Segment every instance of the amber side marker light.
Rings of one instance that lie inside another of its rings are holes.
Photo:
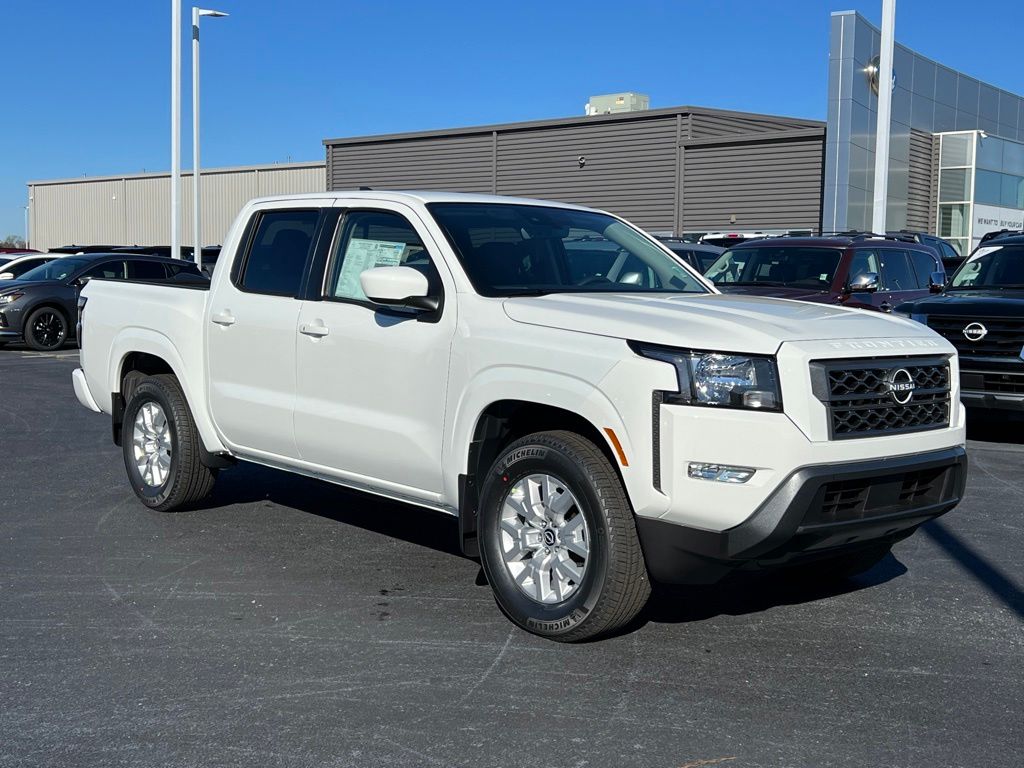
[[[613,446],[623,467],[628,467],[629,464],[621,444],[617,436],[612,428],[605,428],[604,430]]]

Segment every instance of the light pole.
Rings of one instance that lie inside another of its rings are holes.
[[[890,142],[890,126],[893,85],[894,30],[896,0],[883,0],[882,22],[879,63],[876,138],[873,201],[871,231],[883,235],[886,231],[887,195]]]
[[[193,228],[194,260],[198,268],[202,272],[202,251],[200,201],[201,176],[200,171],[200,60],[199,56],[200,46],[200,17],[225,17],[229,14],[218,11],[192,7],[192,83],[193,175]]]
[[[171,194],[170,212],[171,224],[170,254],[172,258],[181,258],[180,247],[180,205],[181,201],[180,186],[181,164],[180,156],[181,144],[180,130],[181,122],[181,0],[171,0],[172,12],[171,49]]]
[[[30,207],[31,206],[27,205],[23,206],[24,210],[24,216],[25,220],[24,224],[25,228],[25,247],[27,251],[30,247],[30,229],[29,225]]]

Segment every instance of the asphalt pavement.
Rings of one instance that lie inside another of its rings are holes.
[[[1024,758],[1024,426],[993,423],[972,431],[968,493],[962,506],[896,546],[893,557],[846,584],[802,583],[776,576],[737,576],[716,587],[660,593],[635,625],[612,639],[572,647],[545,641],[514,628],[499,612],[475,562],[458,555],[454,519],[248,464],[222,473],[206,509],[171,514],[151,512],[136,501],[126,482],[120,451],[111,443],[109,419],[79,407],[69,381],[78,354],[40,355],[9,347],[0,351],[0,766],[514,766],[697,768],[888,766],[1020,768]]]

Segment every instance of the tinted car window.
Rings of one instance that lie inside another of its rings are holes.
[[[899,291],[916,290],[918,286],[908,255],[906,251],[885,249],[879,252],[882,272],[882,283],[885,290],[892,291]]]
[[[87,260],[66,257],[55,259],[45,264],[39,266],[21,275],[19,279],[24,280],[58,280],[65,279],[89,263]]]
[[[125,279],[125,265],[124,261],[119,260],[101,263],[85,271],[80,277],[89,278],[120,279]]]
[[[854,251],[851,261],[848,283],[852,284],[860,277],[867,274],[880,275],[879,259],[876,251],[859,249]]]
[[[407,266],[418,270],[426,276],[432,291],[440,289],[440,278],[420,237],[410,223],[401,214],[385,211],[354,211],[346,215],[341,225],[342,231],[336,242],[332,258],[326,295],[330,298],[368,301],[358,278],[363,271],[381,266]]]
[[[428,206],[441,226],[477,292],[486,296],[506,296],[586,292],[651,291],[671,293],[706,292],[698,279],[675,258],[634,228],[608,215],[589,211],[530,205],[470,203],[436,203]],[[616,255],[608,259],[613,247]]]
[[[951,282],[951,289],[1024,287],[1024,245],[1010,245],[1008,246],[982,246],[958,269]]]
[[[300,211],[275,211],[258,214],[259,218],[239,283],[242,288],[248,291],[283,296],[297,296],[320,211],[304,210]]]
[[[707,277],[720,284],[737,285],[770,285],[815,288],[826,291],[830,286],[842,256],[842,251],[834,248],[806,246],[779,246],[739,248],[728,251],[718,258],[707,272]]]
[[[16,279],[28,271],[46,263],[49,259],[25,259],[14,265],[7,267],[0,266],[0,271],[10,272]]]
[[[910,254],[916,275],[917,280],[916,284],[918,288],[925,289],[929,287],[930,278],[931,274],[940,270],[933,257],[926,253],[918,251],[911,251]]]
[[[131,279],[144,280],[165,280],[167,277],[167,271],[165,266],[157,261],[129,261],[129,276]]]

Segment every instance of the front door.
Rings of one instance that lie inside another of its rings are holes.
[[[388,487],[397,494],[433,502],[442,494],[441,456],[450,350],[455,324],[454,286],[434,243],[414,211],[403,205],[373,202],[372,207],[347,209],[339,219],[332,243],[320,297],[303,302],[298,320],[297,349],[298,391],[295,407],[295,432],[301,458],[348,482]],[[360,287],[359,274],[367,268],[406,265],[426,273],[433,290],[447,298],[439,311],[430,316],[382,308],[369,302]]]
[[[240,252],[231,274],[216,282],[207,312],[206,323],[210,406],[213,418],[228,445],[236,452],[268,458],[298,458],[292,421],[296,382],[296,338],[301,286],[320,213],[317,209],[286,210],[256,210],[239,247]]]

